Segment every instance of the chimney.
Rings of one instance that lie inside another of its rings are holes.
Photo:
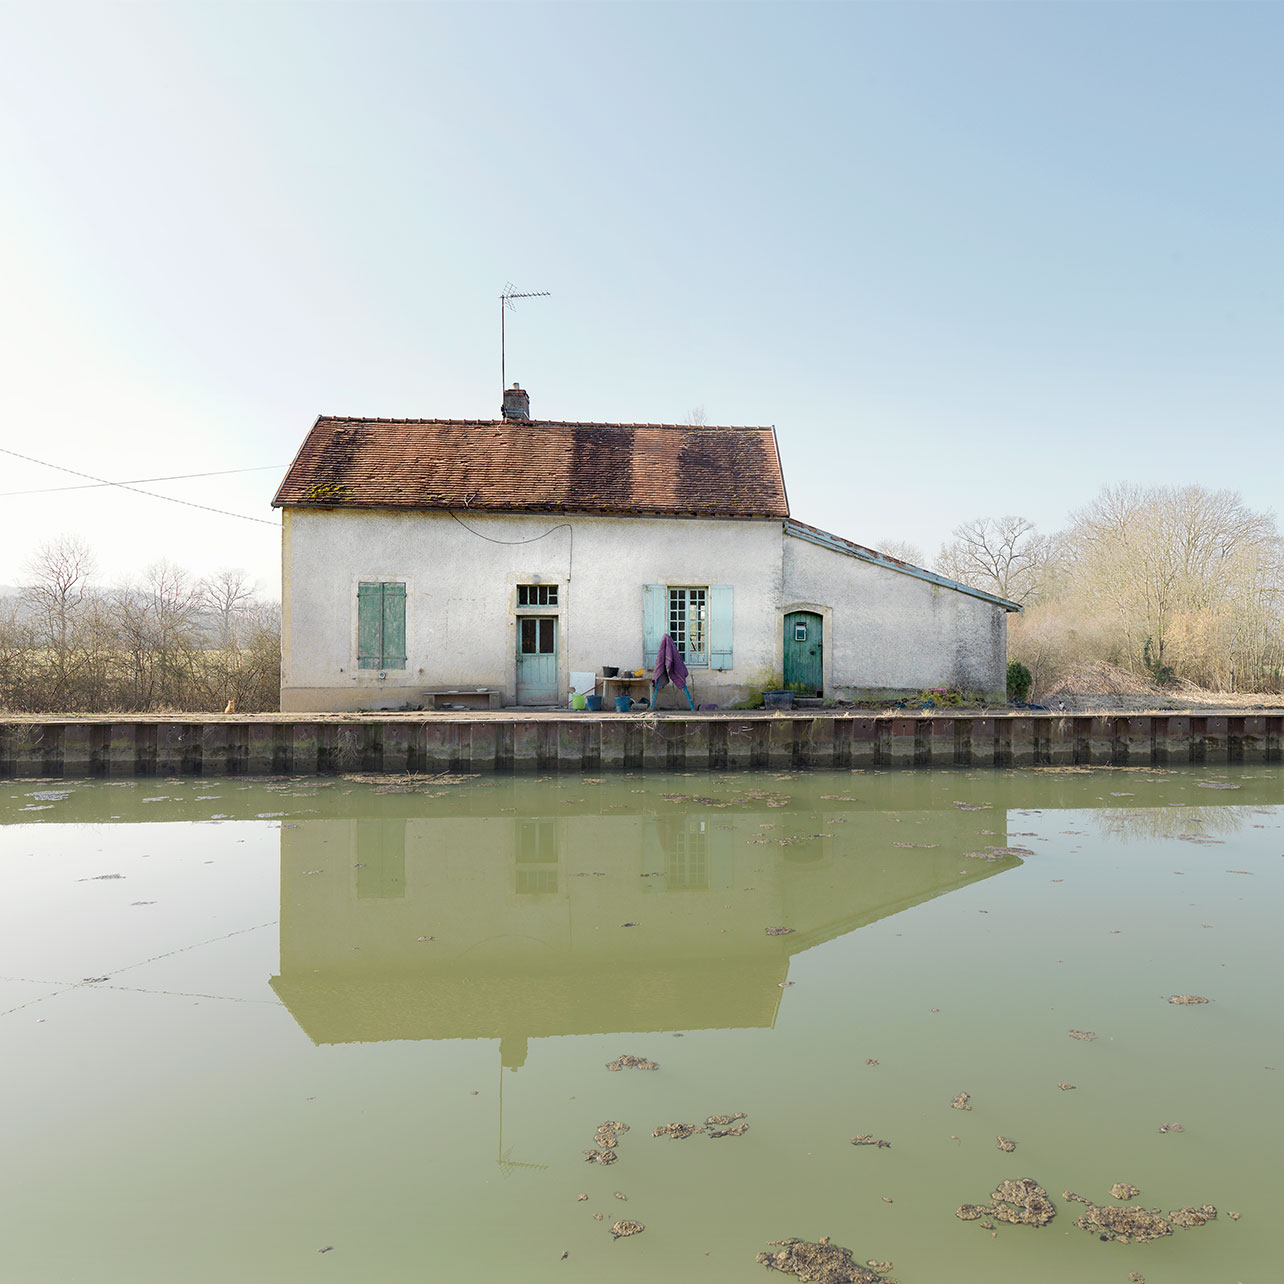
[[[505,420],[529,420],[529,397],[527,392],[521,388],[519,384],[515,383],[510,388],[503,391],[502,416]]]

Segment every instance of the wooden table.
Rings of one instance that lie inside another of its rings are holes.
[[[629,676],[599,677],[595,680],[595,687],[600,686],[602,690],[603,708],[609,711],[614,711],[614,697],[620,695],[629,695],[636,699],[632,694],[631,688],[641,686],[648,701],[653,703],[651,691],[651,680],[650,676],[638,677]]]

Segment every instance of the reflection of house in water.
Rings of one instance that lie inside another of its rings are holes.
[[[994,862],[960,861],[960,853],[976,847],[976,821],[955,810],[891,814],[851,810],[825,823],[814,813],[766,809],[761,803],[703,810],[693,801],[656,814],[524,816],[406,814],[376,818],[304,820],[282,831],[280,975],[271,984],[308,1035],[317,1043],[414,1039],[499,1038],[504,1065],[522,1065],[528,1038],[568,1034],[772,1026],[793,954],[1018,863],[1013,856]],[[793,927],[790,935],[768,936],[765,927]]]

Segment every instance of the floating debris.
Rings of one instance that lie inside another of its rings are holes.
[[[1111,1188],[1111,1195],[1113,1198],[1126,1201],[1134,1198],[1140,1194],[1140,1190],[1136,1186],[1129,1183],[1116,1183]]]
[[[615,1191],[613,1197],[619,1200],[627,1202],[627,1197],[624,1193],[620,1191]]]
[[[1207,998],[1202,996],[1186,994],[1170,996],[1167,1001],[1171,1004],[1180,1005],[1190,1005],[1205,1004],[1211,1001]]]
[[[1145,1276],[1138,1272],[1131,1272],[1128,1277],[1130,1284],[1145,1284]]]
[[[978,851],[972,851],[960,853],[962,858],[986,861],[995,861],[1002,858],[1002,853],[995,849],[985,849]]]
[[[879,1062],[877,1058],[867,1058],[865,1062],[866,1066],[878,1066]]]
[[[614,1149],[618,1142],[618,1135],[628,1131],[628,1125],[620,1121],[607,1121],[598,1126],[594,1139],[598,1147],[609,1149]]]
[[[618,1071],[626,1069],[658,1070],[658,1063],[647,1059],[629,1054],[623,1054],[614,1061],[606,1063],[605,1068],[611,1071]]]
[[[713,1127],[724,1127],[735,1123],[748,1117],[744,1112],[737,1112],[733,1114],[711,1115],[705,1121],[706,1126]]]
[[[1191,1228],[1205,1225],[1217,1217],[1217,1209],[1210,1204],[1197,1207],[1186,1207],[1169,1213],[1169,1219],[1173,1225],[1182,1228]]]
[[[1084,1041],[1093,1041],[1098,1037],[1095,1032],[1072,1029],[1068,1031],[1069,1037]]]
[[[1202,781],[1197,783],[1197,787],[1201,788],[1219,790],[1239,790],[1242,786],[1238,784],[1212,781]]]
[[[577,1202],[587,1201],[589,1197],[587,1193],[579,1193],[576,1198]]]
[[[932,843],[894,842],[892,847],[907,849],[932,849],[937,848],[940,844]]]
[[[1066,1083],[1058,1083],[1058,1088],[1063,1091],[1076,1090],[1076,1085],[1070,1083]]]
[[[964,1221],[979,1220],[984,1217],[993,1217],[1000,1221],[1015,1225],[1046,1226],[1056,1216],[1056,1210],[1043,1187],[1032,1179],[1004,1180],[993,1192],[990,1205],[963,1204],[956,1211],[956,1217]]]
[[[1087,1210],[1073,1223],[1076,1227],[1098,1235],[1101,1240],[1128,1243],[1146,1242],[1171,1235],[1174,1226],[1185,1228],[1201,1226],[1216,1218],[1216,1209],[1211,1205],[1179,1209],[1164,1217],[1159,1209],[1147,1209],[1131,1205],[1096,1205],[1084,1197],[1068,1191],[1063,1196],[1069,1201],[1084,1204]]]
[[[1162,1123],[1159,1128],[1159,1132],[1164,1133],[1180,1133],[1184,1132],[1184,1127],[1179,1123]]]
[[[596,1221],[600,1221],[604,1220],[604,1215],[599,1212],[593,1214],[593,1219]]]
[[[987,809],[989,805],[974,804],[962,801],[954,801],[953,805],[957,808],[964,811],[974,811]]]
[[[679,1122],[673,1122],[657,1126],[653,1131],[652,1136],[657,1137],[666,1136],[676,1140],[683,1140],[699,1132],[705,1131],[705,1127]]]
[[[814,1284],[892,1284],[883,1271],[858,1264],[850,1250],[831,1243],[827,1235],[814,1243],[795,1238],[769,1242],[769,1248],[779,1248],[778,1252],[763,1251],[757,1254],[756,1261],[769,1268]]]
[[[645,1230],[644,1224],[631,1220],[619,1220],[610,1228],[613,1239],[631,1236],[640,1233]]]
[[[883,1139],[876,1138],[871,1134],[858,1134],[850,1139],[850,1143],[855,1146],[872,1145],[878,1148],[891,1148],[891,1143]]]
[[[748,1123],[741,1123],[732,1127],[720,1129],[712,1129],[708,1130],[708,1136],[712,1139],[717,1139],[729,1136],[740,1136],[747,1132],[750,1127]]]
[[[770,936],[780,936],[793,933],[795,929],[783,926],[769,926],[764,929],[766,934]]]
[[[1232,1220],[1237,1221],[1240,1219],[1240,1213],[1236,1211],[1228,1211],[1226,1215]]]
[[[1010,1153],[1015,1150],[1016,1144],[1014,1140],[999,1135],[997,1138],[997,1148],[1006,1153]]]
[[[971,1110],[970,1101],[970,1093],[962,1092],[952,1099],[952,1108],[959,1110]]]
[[[1046,1190],[1032,1179],[1002,1181],[993,1193],[993,1216],[1000,1220],[1014,1225],[1021,1224],[1039,1227],[1047,1225],[1055,1216],[1056,1210],[1048,1197]]]
[[[614,1164],[619,1157],[613,1149],[589,1149],[584,1152],[586,1162],[607,1165]]]

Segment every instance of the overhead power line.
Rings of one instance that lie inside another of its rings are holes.
[[[134,479],[127,479],[122,482],[95,482],[59,487],[38,488],[5,492],[0,492],[0,497],[9,497],[62,492],[76,490],[167,481],[203,478],[247,473],[258,471],[277,471],[285,465],[275,465],[231,470],[222,470],[198,473]]]
[[[201,510],[269,526],[279,530],[278,523],[197,503],[140,489],[132,484],[105,479],[73,469],[29,456],[0,446],[0,452],[32,463],[86,479],[99,485],[112,486],[135,493]]]

